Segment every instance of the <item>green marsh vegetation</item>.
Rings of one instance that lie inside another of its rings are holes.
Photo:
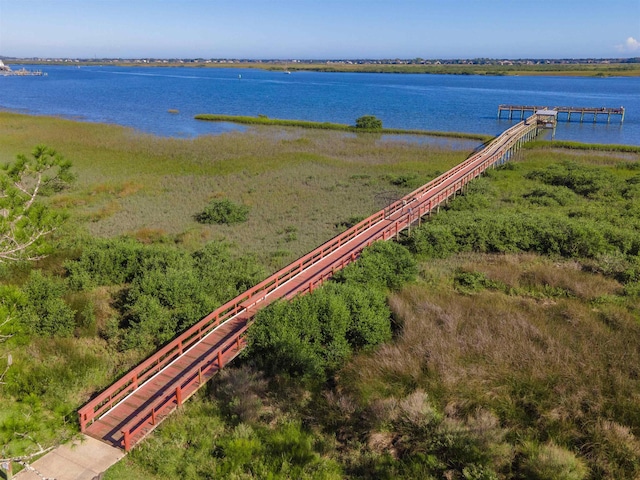
[[[456,164],[466,156],[466,152],[383,140],[368,134],[350,135],[339,132],[253,126],[250,134],[236,133],[191,139],[169,139],[140,134],[115,126],[89,124],[57,119],[0,113],[0,124],[5,134],[0,141],[0,162],[10,162],[19,153],[31,151],[34,139],[54,147],[72,160],[77,177],[73,190],[52,199],[56,206],[71,212],[79,228],[92,237],[107,238],[127,234],[146,242],[164,239],[192,249],[201,247],[208,241],[224,238],[240,251],[253,253],[270,268],[280,267],[313,249],[336,234],[342,226],[335,226],[353,217],[365,217],[385,206],[379,192],[388,192],[396,197]],[[250,208],[247,221],[237,225],[200,224],[193,218],[212,201],[223,199]],[[411,180],[402,185],[390,183],[396,176],[404,176]],[[294,242],[287,230],[297,228]]]
[[[469,190],[380,258],[352,265],[325,287],[288,305],[277,304],[262,313],[251,334],[250,354],[212,381],[212,386],[110,472],[108,478],[122,478],[131,470],[141,475],[196,477],[221,474],[260,478],[267,468],[275,478],[619,479],[636,477],[640,472],[640,419],[638,412],[640,344],[640,211],[637,207],[638,159],[592,151],[578,157],[570,151],[527,150],[514,162],[475,181]],[[305,465],[285,456],[286,463],[272,464],[269,436],[278,438],[283,428],[295,425],[294,451],[300,451],[298,425],[309,435]],[[386,318],[391,331],[368,329],[379,334],[370,345],[354,348],[348,341],[348,320]],[[386,310],[370,309],[361,297],[360,310],[345,314],[356,295],[348,288],[354,284],[385,300]],[[247,442],[242,453],[224,447],[240,438]],[[326,330],[298,319],[323,317]],[[276,320],[288,326],[282,330],[265,327]],[[189,466],[196,457],[198,467]]]
[[[292,71],[296,69],[316,71],[335,72],[388,73],[398,74],[409,73],[451,75],[478,75],[501,76],[505,75],[534,76],[542,75],[549,76],[576,76],[580,77],[587,76],[599,77],[618,76],[640,76],[640,65],[636,63],[592,64],[581,64],[515,65],[465,64],[454,65],[422,64],[417,63],[409,64],[335,64],[302,65],[289,67]]]
[[[346,136],[340,132],[285,129],[264,131],[257,127],[250,132],[187,140],[156,138],[119,127],[0,112],[0,164],[13,162],[19,154],[30,152],[36,143],[49,144],[71,161],[75,181],[70,188],[47,197],[46,203],[54,212],[64,212],[67,221],[48,238],[48,256],[36,262],[0,264],[0,374],[5,370],[9,353],[14,361],[0,380],[0,444],[3,458],[37,451],[37,445],[52,445],[77,432],[75,411],[94,392],[104,387],[162,343],[244,289],[342,231],[353,218],[368,216],[384,206],[376,195],[382,191],[396,197],[463,160],[465,152],[443,148],[385,142],[371,135]],[[241,223],[201,224],[194,217],[222,199],[247,208],[240,212],[247,220]],[[398,175],[405,175],[407,182],[391,182]]]
[[[368,132],[382,134],[401,134],[468,139],[474,140],[485,141],[489,140],[493,137],[487,135],[459,132],[450,132],[436,131],[383,128],[381,120],[372,115],[365,115],[356,119],[354,125],[340,124],[325,122],[318,122],[301,120],[281,119],[273,119],[263,115],[259,115],[255,117],[217,114],[197,114],[194,119],[206,121],[227,122],[249,125],[279,126],[323,130],[331,130],[356,133]]]
[[[253,352],[228,369],[107,474],[107,478],[204,478],[214,476],[245,478],[553,478],[633,478],[640,473],[640,418],[638,411],[640,224],[637,154],[556,149],[524,149],[516,161],[475,181],[466,192],[401,243],[380,245],[312,295],[264,311],[262,325],[281,322],[287,329],[255,327],[251,339]],[[468,153],[420,145],[381,142],[372,135],[346,136],[340,132],[252,127],[251,132],[190,140],[159,139],[116,127],[1,113],[0,162],[32,149],[34,141],[53,146],[71,160],[77,179],[71,189],[49,198],[51,207],[68,210],[67,224],[50,240],[55,252],[38,263],[2,266],[0,282],[2,316],[13,319],[0,332],[11,336],[0,343],[0,363],[13,354],[13,363],[0,384],[0,437],[4,456],[15,456],[63,440],[76,432],[75,411],[84,401],[181,329],[277,267],[317,246],[357,219],[379,209],[380,192],[405,193],[464,159]],[[201,225],[193,218],[211,202],[222,199],[250,207],[245,223]]]

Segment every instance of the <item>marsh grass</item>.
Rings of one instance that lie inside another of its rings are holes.
[[[556,140],[552,141],[537,140],[526,144],[525,148],[530,149],[557,148],[567,149],[571,150],[590,151],[616,152],[627,153],[640,153],[640,146],[608,144],[590,144],[578,142],[564,141],[560,141]]]
[[[373,135],[346,136],[341,132],[306,130],[291,128],[256,127],[251,132],[198,137],[193,139],[170,139],[141,134],[118,126],[89,124],[44,117],[32,117],[2,112],[0,116],[0,125],[10,133],[0,138],[0,160],[13,158],[17,153],[30,150],[35,140],[54,146],[73,162],[78,179],[73,189],[54,200],[56,206],[65,207],[73,214],[79,228],[94,236],[107,237],[152,230],[166,233],[166,237],[187,241],[191,249],[210,239],[225,239],[233,242],[239,251],[254,251],[269,268],[276,268],[302,255],[335,235],[340,230],[335,226],[353,217],[365,217],[385,206],[376,195],[383,191],[396,190],[397,195],[449,168],[463,159],[467,153],[435,146],[381,142]],[[248,222],[232,226],[222,225],[200,226],[193,217],[204,208],[211,199],[224,197],[251,208]],[[397,186],[389,182],[389,176],[413,175],[415,183]],[[276,233],[291,225],[297,228],[295,235],[280,235]]]
[[[238,255],[253,254],[269,270],[275,270],[321,244],[346,227],[342,222],[367,216],[385,206],[376,195],[393,189],[397,195],[411,187],[390,184],[388,175],[409,175],[427,179],[464,159],[466,152],[423,145],[388,144],[371,135],[347,136],[340,132],[291,129],[256,128],[247,133],[185,139],[170,139],[141,134],[122,127],[76,122],[57,118],[33,117],[3,112],[0,116],[0,162],[12,161],[17,154],[30,151],[35,143],[50,144],[72,161],[78,178],[72,189],[46,200],[70,213],[70,221],[51,238],[55,248],[51,256],[31,266],[3,267],[1,281],[19,287],[29,280],[31,268],[40,269],[58,277],[66,276],[64,261],[80,256],[85,239],[128,235],[144,243],[171,245],[194,252],[210,241],[231,241]],[[0,385],[1,411],[11,416],[22,409],[31,420],[27,427],[39,442],[50,443],[74,430],[76,408],[89,396],[141,359],[143,350],[118,351],[115,346],[120,338],[118,303],[125,287],[116,285],[66,294],[63,299],[73,313],[76,326],[70,339],[41,338],[33,341],[23,333],[0,345],[0,356],[13,353],[14,363],[9,374],[12,389]],[[247,222],[236,225],[199,225],[193,217],[212,199],[228,198],[251,208]],[[1,440],[8,454],[28,453],[30,446],[13,434],[24,425],[7,423]],[[25,409],[31,398],[36,403],[33,411]]]
[[[262,115],[257,117],[226,115],[217,114],[197,114],[194,119],[205,121],[228,122],[249,125],[280,126],[281,127],[295,127],[309,129],[330,130],[355,133],[386,134],[412,135],[469,139],[484,141],[490,140],[492,136],[471,133],[455,132],[431,131],[412,129],[397,129],[377,127],[371,128],[358,127],[358,118],[355,125],[338,124],[334,123],[284,119],[272,119]]]
[[[629,165],[637,159],[634,153],[545,150],[524,150],[509,168],[489,173],[431,223],[466,210],[497,218],[502,210],[562,215],[572,219],[606,218],[627,256],[610,250],[587,259],[550,260],[530,254],[486,256],[466,253],[421,263],[419,282],[390,297],[396,340],[357,358],[318,392],[276,381],[269,387],[282,397],[258,406],[253,396],[240,410],[202,401],[174,416],[134,457],[133,473],[203,478],[228,460],[229,473],[246,474],[256,453],[267,471],[284,467],[270,462],[292,444],[311,465],[337,475],[336,457],[353,476],[412,478],[445,475],[485,479],[537,457],[570,464],[576,455],[600,478],[632,478],[640,473],[637,436],[640,426],[638,375],[638,308],[634,288],[632,255],[634,246],[621,232],[636,230],[638,213],[633,196],[564,194],[525,174],[567,160],[602,169],[613,184],[621,185],[637,174],[633,168],[619,168],[622,154]],[[59,277],[66,276],[64,260],[79,258],[85,237],[113,237],[125,234],[157,247],[196,250],[211,241],[232,241],[236,254],[254,254],[268,270],[276,269],[322,243],[355,221],[384,207],[384,202],[441,173],[468,156],[466,152],[430,146],[379,141],[374,135],[347,135],[342,132],[253,126],[250,132],[191,139],[162,139],[118,127],[1,113],[0,161],[9,161],[41,142],[52,146],[73,161],[78,180],[72,190],[50,200],[71,213],[71,222],[52,239],[58,247],[50,257],[32,266]],[[7,454],[28,452],[28,441],[15,435],[28,429],[41,443],[54,443],[73,434],[77,406],[143,357],[143,350],[118,350],[118,309],[126,284],[65,293],[63,299],[75,313],[74,338],[31,338],[21,334],[0,345],[0,359],[13,352],[10,388],[0,387],[0,435]],[[192,217],[212,200],[225,198],[251,208],[245,224],[200,226]],[[19,289],[30,277],[31,266],[3,267],[1,281]],[[557,206],[544,205],[540,199],[557,201]],[[236,382],[227,396],[239,395]],[[249,426],[237,423],[244,414]]]
[[[418,387],[427,391],[439,410],[454,407],[460,416],[480,408],[495,412],[515,449],[527,453],[527,446],[518,443],[523,439],[554,442],[568,449],[567,460],[578,455],[599,478],[632,478],[640,472],[640,452],[635,434],[640,426],[637,408],[626,399],[638,398],[640,387],[636,370],[639,360],[640,325],[633,313],[633,303],[620,297],[621,285],[610,279],[580,271],[574,262],[559,262],[532,255],[489,256],[473,254],[432,261],[422,266],[422,278],[436,279],[441,288],[435,290],[421,285],[410,286],[391,298],[390,305],[402,327],[396,342],[383,346],[371,355],[358,357],[343,373],[342,388],[370,404],[401,392],[409,393]],[[471,294],[453,289],[453,278],[460,270],[479,273],[508,287],[504,290],[492,288],[481,289]],[[609,456],[611,451],[629,453],[626,461],[618,464]]]

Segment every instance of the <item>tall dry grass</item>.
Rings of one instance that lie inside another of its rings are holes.
[[[348,394],[372,404],[422,388],[441,410],[454,412],[454,418],[465,418],[481,409],[494,413],[516,450],[527,439],[538,442],[552,441],[569,449],[587,462],[595,478],[631,478],[629,474],[640,475],[640,323],[631,303],[615,295],[621,292],[618,282],[578,270],[573,262],[553,262],[533,255],[495,256],[467,255],[439,261],[423,268],[423,273],[438,277],[444,287],[433,289],[422,284],[410,286],[390,299],[391,308],[401,327],[396,342],[381,347],[374,354],[357,358],[343,373],[341,386]],[[460,269],[482,272],[489,278],[509,286],[482,290],[472,294],[459,293],[454,287],[453,278]],[[547,286],[556,286],[572,295],[559,295]]]

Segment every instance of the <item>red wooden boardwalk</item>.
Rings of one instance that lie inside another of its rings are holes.
[[[526,141],[536,136],[538,129],[535,115],[507,130],[482,150],[447,172],[339,235],[214,311],[130,371],[83,406],[78,412],[81,431],[112,445],[129,450],[240,352],[245,345],[244,334],[257,311],[278,299],[288,299],[311,291],[338,270],[358,258],[363,249],[375,241],[393,238],[436,208],[488,168],[503,163]]]

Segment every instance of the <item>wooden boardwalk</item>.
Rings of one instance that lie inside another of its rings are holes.
[[[556,106],[552,107],[546,106],[520,105],[515,105],[501,104],[498,108],[498,119],[500,119],[503,111],[508,113],[510,120],[513,119],[514,113],[518,114],[521,120],[525,118],[527,114],[534,114],[539,111],[544,110],[551,110],[564,114],[565,121],[571,121],[572,116],[579,116],[580,122],[584,121],[585,116],[592,117],[594,124],[600,115],[607,115],[607,123],[609,123],[612,115],[620,115],[620,123],[624,123],[625,110],[622,106],[618,108],[598,107],[586,107]]]
[[[359,257],[363,249],[378,240],[386,240],[397,237],[400,232],[430,214],[441,204],[464,189],[467,184],[487,169],[506,162],[523,143],[535,137],[539,131],[538,118],[534,115],[512,127],[465,161],[381,211],[374,214],[271,276],[208,315],[138,365],[109,387],[95,396],[78,411],[81,432],[127,451],[133,447],[218,371],[235,358],[245,345],[245,333],[256,313],[262,308],[279,299],[289,299],[312,291],[336,272]]]

